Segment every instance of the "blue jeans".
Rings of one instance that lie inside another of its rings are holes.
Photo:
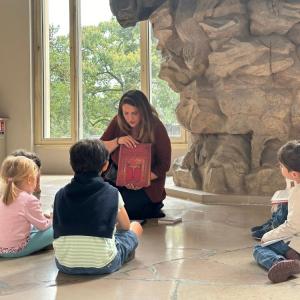
[[[254,248],[253,255],[257,263],[261,266],[268,270],[272,267],[272,265],[279,261],[286,259],[285,256],[286,253],[290,248],[287,243],[283,242],[284,241],[280,241],[265,247],[263,247],[260,245],[256,245]]]
[[[52,244],[53,240],[53,230],[52,226],[47,229],[43,231],[40,231],[35,228],[32,229],[30,233],[29,241],[25,248],[18,252],[14,253],[10,253],[0,254],[0,257],[9,258],[15,258],[27,256],[44,248]]]
[[[288,203],[281,203],[277,205],[279,206],[275,212],[273,212],[271,218],[263,224],[259,226],[256,226],[251,229],[252,232],[257,231],[261,231],[262,233],[261,235],[275,228],[284,223],[287,218],[288,212]]]
[[[278,205],[277,211],[272,214],[272,224],[273,228],[275,228],[282,224],[286,221],[288,213],[288,203],[282,203]]]
[[[61,265],[55,258],[55,260],[57,267],[60,271],[67,274],[76,275],[80,275],[84,274],[89,275],[99,275],[112,273],[120,269],[123,264],[126,263],[136,248],[138,244],[138,240],[136,235],[133,231],[129,230],[127,231],[117,231],[115,234],[115,239],[116,243],[117,253],[116,257],[107,265],[103,267],[99,268],[94,268],[74,267],[72,268]]]

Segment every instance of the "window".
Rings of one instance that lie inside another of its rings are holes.
[[[141,72],[140,49],[140,34],[139,27],[122,29],[111,13],[109,6],[109,1],[89,0],[85,0],[81,2],[81,34],[82,38],[81,43],[82,77],[83,137],[99,136],[101,134],[117,111],[119,100],[122,94],[129,89],[140,89],[140,76]],[[102,13],[92,14],[97,6]],[[94,14],[95,20],[90,19]],[[101,1],[101,9],[99,4]]]
[[[177,124],[174,111],[179,99],[179,95],[173,92],[166,83],[158,78],[160,55],[153,44],[151,52],[149,48],[150,43],[147,22],[142,22],[141,25],[125,29],[121,27],[111,13],[108,0],[38,0],[34,2],[35,52],[36,61],[35,66],[35,77],[36,121],[39,129],[36,136],[36,144],[69,144],[83,137],[99,137],[111,119],[116,113],[120,97],[128,89],[142,89],[150,98],[152,103],[156,108],[169,133],[171,138],[177,141],[183,141],[181,127]],[[150,67],[150,56],[152,61]]]
[[[185,142],[186,140],[185,132],[179,124],[176,118],[175,111],[180,99],[179,93],[175,93],[168,85],[166,81],[160,79],[159,74],[162,57],[160,53],[156,48],[157,42],[151,31],[151,92],[151,102],[158,112],[160,117],[166,128],[169,135],[173,142]]]

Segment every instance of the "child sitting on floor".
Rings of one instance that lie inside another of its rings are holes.
[[[251,236],[257,240],[261,240],[261,237],[267,232],[275,228],[284,223],[287,217],[288,211],[288,203],[287,201],[282,203],[276,204],[272,204],[272,208],[271,210],[272,214],[271,218],[264,223],[264,224],[257,226],[251,228]],[[288,179],[286,179],[286,189],[290,191],[290,188],[294,186],[294,182]]]
[[[109,154],[101,140],[88,140],[80,140],[70,148],[70,163],[75,175],[71,182],[57,192],[54,202],[53,222],[54,234],[54,247],[57,267],[62,272],[69,274],[102,274],[115,272],[126,262],[133,257],[135,249],[138,244],[138,238],[142,233],[142,226],[137,222],[130,222],[121,196],[117,189],[104,181],[100,174],[107,169]]]
[[[0,216],[0,257],[4,257],[9,258],[26,256],[32,253],[42,249],[52,244],[53,239],[52,220],[47,216],[42,213],[40,201],[32,194],[36,187],[38,168],[36,164],[31,160],[22,156],[19,157],[9,156],[2,163],[0,176],[1,178]]]
[[[276,228],[264,234],[261,241],[263,244],[255,246],[253,254],[257,263],[268,270],[268,278],[274,283],[286,281],[290,277],[296,274],[300,273],[300,256],[298,252],[300,251],[300,141],[290,141],[280,148],[278,154],[278,159],[280,164],[281,172],[283,176],[294,181],[296,186],[291,188],[288,199],[288,211],[287,220]],[[264,245],[264,243],[268,244],[270,245]]]

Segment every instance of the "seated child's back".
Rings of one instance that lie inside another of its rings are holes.
[[[140,224],[131,224],[127,215],[122,198],[117,189],[105,182],[99,174],[107,168],[109,155],[103,143],[99,140],[82,140],[73,145],[70,150],[70,159],[71,165],[75,173],[72,181],[56,193],[54,204],[54,216],[53,224],[55,241],[54,246],[57,266],[61,272],[72,274],[102,274],[114,272],[120,268],[128,259],[133,253],[138,244],[137,235],[141,234],[142,230]],[[116,231],[116,222],[121,231]]]

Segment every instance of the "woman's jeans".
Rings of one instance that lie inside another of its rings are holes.
[[[277,263],[279,261],[286,259],[285,256],[286,253],[290,248],[287,243],[283,242],[284,241],[280,241],[273,244],[263,247],[260,245],[256,245],[254,248],[253,255],[257,263],[261,266],[268,270],[271,268],[273,264]]]
[[[76,275],[82,274],[91,275],[99,275],[112,273],[120,269],[123,264],[130,260],[131,256],[136,248],[138,244],[138,240],[136,235],[133,231],[129,230],[127,231],[117,231],[115,234],[115,238],[117,250],[117,254],[115,258],[107,265],[101,268],[94,268],[74,267],[70,268],[62,265],[55,259],[57,267],[60,271],[67,274]]]
[[[35,228],[31,230],[29,239],[28,243],[25,247],[25,248],[18,252],[14,253],[10,253],[0,254],[0,257],[9,258],[15,258],[27,256],[44,248],[52,244],[53,240],[53,230],[52,226],[47,229],[43,231],[40,231]]]

